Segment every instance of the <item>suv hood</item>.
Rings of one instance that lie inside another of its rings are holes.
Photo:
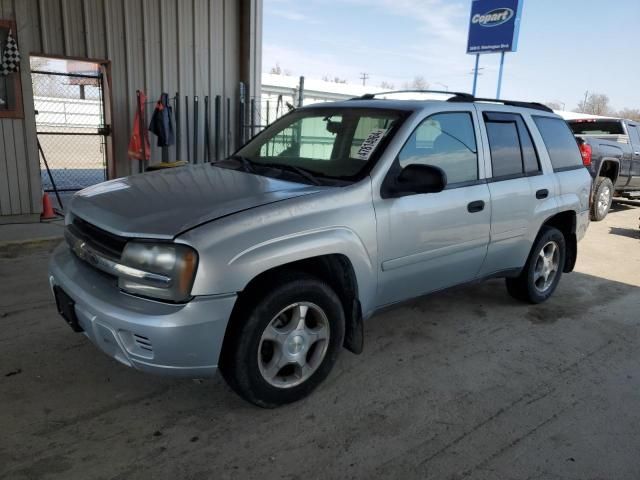
[[[190,228],[231,214],[287,199],[315,193],[325,188],[271,178],[205,164],[182,167],[127,177],[106,182],[84,189],[74,196],[70,206],[71,213],[96,226],[114,234],[128,237],[170,239]]]

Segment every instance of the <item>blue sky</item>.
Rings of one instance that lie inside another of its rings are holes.
[[[292,74],[320,78],[325,74],[344,78],[356,84],[362,71],[370,74],[369,84],[377,86],[383,81],[393,83],[397,89],[417,75],[423,76],[435,89],[447,85],[450,90],[471,91],[474,57],[465,53],[471,0],[264,0],[263,70],[267,71],[277,63]],[[640,25],[640,0],[524,0],[518,52],[506,56],[502,96],[506,98],[565,103],[567,109],[574,109],[586,91],[608,94],[614,108],[640,108],[640,42],[637,36]],[[479,79],[478,95],[495,97],[499,54],[481,56],[482,75]]]

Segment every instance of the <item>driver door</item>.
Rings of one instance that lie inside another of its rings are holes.
[[[448,179],[446,189],[438,193],[405,195],[397,198],[381,198],[375,202],[380,259],[378,306],[390,304],[472,280],[477,277],[486,255],[489,241],[491,206],[489,190],[484,179],[484,166],[476,110],[451,106],[452,110],[428,116],[418,125],[401,150],[389,175],[395,175],[407,165],[418,163],[437,166],[443,169]]]

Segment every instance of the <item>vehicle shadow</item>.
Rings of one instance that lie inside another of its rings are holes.
[[[610,227],[610,234],[618,235],[627,237],[635,239],[640,239],[640,228],[634,229],[628,228],[614,227]]]
[[[625,211],[630,209],[634,207],[640,207],[640,201],[636,200],[620,199],[614,199],[611,206],[610,211]]]

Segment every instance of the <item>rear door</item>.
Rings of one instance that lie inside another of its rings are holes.
[[[628,185],[629,187],[640,188],[640,124],[629,122],[627,125],[632,150],[631,175]]]
[[[554,213],[557,205],[555,198],[557,187],[551,172],[545,175],[531,133],[532,127],[526,123],[532,121],[527,115],[501,110],[497,106],[477,105],[483,117],[482,127],[485,150],[489,152],[489,158],[485,168],[489,173],[487,179],[492,203],[491,238],[486,258],[481,272],[483,276],[521,268],[525,263],[534,240],[545,215]]]

